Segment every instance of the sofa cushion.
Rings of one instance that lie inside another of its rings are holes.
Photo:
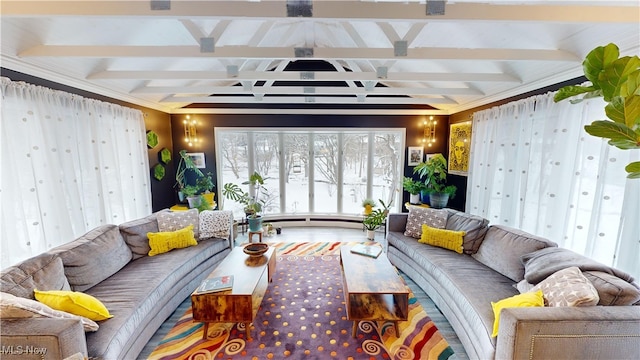
[[[199,239],[199,213],[197,209],[190,209],[186,211],[171,211],[161,212],[157,214],[158,228],[159,232],[166,232],[179,230],[189,225],[193,225],[194,238]]]
[[[90,295],[81,292],[67,291],[42,291],[34,290],[35,296],[37,300],[57,310],[67,312],[75,315],[84,317],[96,321],[105,320],[113,317],[104,305],[96,298]]]
[[[619,306],[634,305],[640,302],[640,289],[638,289],[637,284],[628,282],[618,277],[602,271],[583,271],[583,275],[593,284],[597,291],[600,299],[598,304],[607,306],[611,305]]]
[[[74,241],[51,250],[59,255],[63,262],[65,274],[73,291],[83,291],[92,287],[115,273],[127,264],[132,258],[132,252],[121,236],[118,226],[109,224],[100,226],[90,231]]]
[[[463,238],[466,232],[462,231],[454,231],[450,230],[433,228],[423,223],[422,228],[422,235],[419,241],[421,243],[427,244],[451,250],[461,254],[463,253]]]
[[[544,307],[543,291],[538,290],[522,294],[512,296],[491,304],[494,314],[494,321],[492,337],[497,337],[499,330],[500,311],[505,308],[522,307]]]
[[[189,225],[184,228],[179,230],[167,232],[149,233],[147,235],[149,239],[149,244],[151,249],[148,255],[153,256],[165,253],[175,249],[180,249],[197,245],[197,241],[195,239],[193,231],[193,225]]]
[[[28,299],[34,299],[33,290],[37,288],[47,290],[70,290],[70,285],[65,275],[62,261],[59,256],[51,253],[43,253],[3,270],[0,276],[0,291]]]
[[[56,310],[38,301],[15,296],[8,293],[0,292],[0,318],[8,319],[17,318],[38,318],[71,319],[76,319],[81,321],[84,329],[87,332],[97,331],[99,327],[97,323],[90,319],[65,312]]]
[[[549,248],[542,250],[533,252],[528,254],[524,254],[521,259],[526,269],[525,277],[529,283],[536,284],[549,276],[556,271],[572,266],[577,266],[583,271],[599,271],[608,273],[630,283],[633,282],[633,277],[622,271],[600,263],[568,249],[562,248]]]
[[[533,287],[530,291],[542,290],[548,306],[556,307],[561,306],[595,306],[599,301],[599,296],[597,291],[591,283],[582,273],[578,267],[570,267],[558,271],[539,283]]]
[[[422,225],[426,224],[431,227],[440,229],[445,228],[447,220],[448,212],[445,210],[439,209],[425,208],[417,206],[409,206],[409,212],[404,235],[418,239],[422,236]]]
[[[548,247],[556,247],[557,244],[546,239],[512,228],[500,225],[491,225],[488,230],[477,253],[472,255],[476,260],[517,282],[521,281],[524,277],[525,271],[524,266],[520,259],[522,255],[541,249]]]
[[[221,210],[206,210],[199,213],[199,229],[200,231],[199,238],[203,239],[215,237],[218,238],[229,238],[230,234],[230,225],[233,221],[233,212],[229,210],[225,211]]]
[[[130,248],[132,252],[132,259],[134,260],[147,255],[150,252],[149,241],[147,237],[147,233],[152,232],[158,232],[159,230],[157,219],[157,213],[154,213],[145,217],[120,224],[119,228],[124,240]],[[168,209],[164,209],[163,211],[168,211]]]
[[[478,216],[451,209],[446,209],[448,213],[447,221],[445,229],[457,231],[464,231],[463,250],[465,254],[473,254],[477,252],[483,240],[488,229],[489,220]]]

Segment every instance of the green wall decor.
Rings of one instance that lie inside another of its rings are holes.
[[[160,151],[160,161],[164,163],[164,164],[168,164],[171,161],[172,157],[170,149],[164,148]]]
[[[146,132],[147,140],[147,144],[149,148],[152,148],[158,145],[158,136],[154,131],[150,130]]]
[[[161,164],[156,164],[153,168],[154,178],[158,180],[159,181],[163,179],[165,175],[165,167]]]

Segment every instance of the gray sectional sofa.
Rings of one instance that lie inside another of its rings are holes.
[[[637,359],[640,355],[640,292],[632,278],[622,272],[594,262],[568,250],[558,248],[554,242],[514,229],[497,225],[489,226],[486,219],[450,209],[443,209],[446,213],[446,229],[466,231],[462,254],[450,250],[421,243],[415,237],[404,236],[408,214],[389,214],[386,237],[388,246],[387,253],[391,262],[419,285],[435,303],[449,321],[471,359]],[[545,307],[508,308],[501,311],[498,337],[492,337],[494,317],[491,303],[519,294],[518,287],[537,283],[554,271],[574,263],[597,289],[600,301],[597,306],[579,307]]]
[[[149,249],[147,232],[159,232],[157,217],[158,213],[119,225],[102,225],[73,241],[3,270],[0,274],[0,290],[18,297],[34,299],[33,290],[67,290],[80,291],[99,299],[114,317],[98,322],[100,328],[94,332],[85,332],[79,320],[41,318],[1,319],[1,341],[3,349],[31,346],[48,349],[43,359],[60,359],[80,353],[85,357],[100,359],[134,359],[164,321],[230,251],[232,247],[231,231],[233,222],[231,216],[228,226],[230,236],[224,239],[218,238],[201,239],[196,246],[173,250],[156,256],[147,256]],[[2,359],[11,358],[10,354],[3,354]],[[20,358],[20,354],[15,353],[15,358]]]

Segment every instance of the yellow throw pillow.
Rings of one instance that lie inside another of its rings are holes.
[[[105,306],[97,299],[90,295],[79,292],[69,291],[43,291],[33,290],[36,300],[56,310],[62,311],[87,318],[96,321],[105,320],[113,317]]]
[[[529,292],[517,295],[501,300],[496,303],[491,303],[495,317],[492,337],[496,337],[498,333],[499,321],[500,313],[503,308],[524,307],[544,307],[544,299],[542,290],[540,290],[533,292]]]
[[[463,243],[465,231],[458,231],[434,228],[424,224],[422,226],[422,234],[419,242],[451,250],[461,254],[463,253]]]
[[[147,233],[149,240],[149,244],[151,249],[148,254],[149,256],[153,256],[164,253],[174,249],[184,248],[197,245],[194,234],[193,225],[189,225],[179,230],[169,232]]]

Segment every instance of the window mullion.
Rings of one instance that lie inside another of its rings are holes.
[[[284,145],[284,133],[279,131],[278,136],[278,162],[279,178],[280,200],[280,213],[285,213],[286,211],[286,175],[286,161]]]
[[[309,179],[308,183],[309,191],[308,195],[309,197],[309,207],[308,211],[311,213],[314,213],[314,208],[315,208],[314,204],[315,188],[315,157],[314,159],[315,150],[314,135],[311,131],[308,136],[309,146],[308,145],[309,151],[309,161],[308,168],[309,166],[308,173]]]
[[[373,190],[373,180],[374,160],[375,148],[374,150],[375,140],[375,132],[368,132],[368,145],[367,168],[367,176],[366,193],[367,198],[372,198]]]

